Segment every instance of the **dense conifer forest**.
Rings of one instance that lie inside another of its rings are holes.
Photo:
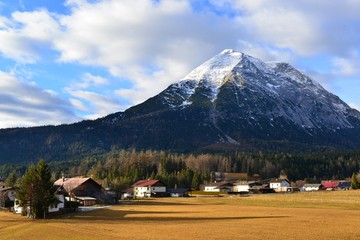
[[[160,179],[170,187],[184,187],[198,189],[201,183],[213,181],[215,172],[238,172],[247,173],[248,177],[242,180],[249,180],[255,175],[259,175],[263,180],[279,176],[280,172],[285,173],[290,180],[304,180],[308,182],[318,182],[322,180],[351,178],[352,174],[359,172],[360,160],[360,152],[343,152],[335,151],[294,154],[283,153],[243,152],[188,154],[179,154],[162,151],[138,151],[131,149],[129,150],[114,150],[104,154],[90,156],[74,161],[50,161],[49,165],[52,171],[52,176],[54,180],[63,176],[69,177],[76,176],[86,176],[103,181],[103,186],[108,186],[114,188],[128,186],[140,179]],[[28,164],[5,164],[0,167],[0,178],[6,179],[9,175],[12,179],[16,175],[19,179],[24,173]],[[39,159],[34,159],[28,162],[35,162]]]

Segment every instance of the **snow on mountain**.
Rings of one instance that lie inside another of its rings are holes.
[[[239,52],[233,50],[227,49],[204,63],[195,69],[182,79],[182,81],[194,80],[197,82],[197,86],[201,83],[205,85],[205,87],[211,90],[209,96],[213,102],[217,93],[218,88],[222,85],[224,81],[224,77],[231,72],[234,67],[241,61],[243,54]],[[183,103],[183,105],[187,105],[189,103],[186,99]],[[194,89],[187,89],[188,92],[193,93]]]
[[[296,69],[287,63],[275,62],[264,62],[258,59],[242,53],[233,50],[227,49],[207,61],[196,68],[180,81],[170,86],[163,94],[164,101],[169,107],[176,108],[183,108],[191,105],[193,96],[198,95],[206,97],[216,111],[219,93],[228,86],[233,86],[232,89],[233,98],[237,99],[238,109],[233,111],[243,111],[243,106],[247,103],[249,99],[252,99],[252,107],[242,114],[249,114],[251,121],[261,121],[253,115],[275,119],[284,118],[298,126],[308,129],[328,129],[335,130],[341,128],[352,128],[353,126],[348,117],[348,113],[353,110],[336,96],[328,92],[318,83],[300,71]],[[356,112],[354,116],[360,120],[360,113]],[[215,113],[220,116],[225,114]],[[267,102],[268,106],[265,108]]]
[[[222,52],[204,63],[195,69],[182,79],[185,80],[189,80],[206,81],[213,85],[213,86],[217,87],[221,86],[223,78],[241,61],[243,55],[242,53],[227,49]]]

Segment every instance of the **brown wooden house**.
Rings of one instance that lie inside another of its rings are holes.
[[[94,205],[97,203],[102,203],[113,204],[114,200],[111,196],[104,191],[103,190],[101,185],[91,178],[74,177],[76,178],[62,178],[57,180],[53,185],[62,186],[64,190],[68,201],[74,201],[74,200],[78,201],[81,205],[85,206]]]

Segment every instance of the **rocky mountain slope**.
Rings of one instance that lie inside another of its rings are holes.
[[[159,149],[176,151],[245,150],[282,151],[300,151],[323,148],[343,148],[352,149],[360,147],[360,113],[350,107],[336,96],[330,93],[309,77],[286,63],[267,63],[242,53],[231,50],[225,50],[195,69],[180,81],[171,85],[161,93],[136,106],[94,121],[86,121],[69,125],[15,129],[5,129],[0,131],[0,162],[33,160],[40,157],[52,160],[73,159],[115,148]]]

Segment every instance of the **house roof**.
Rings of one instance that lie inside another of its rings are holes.
[[[271,183],[280,183],[284,181],[289,182],[287,183],[291,183],[286,179],[282,179],[278,178],[280,179],[272,179],[268,182]]]
[[[308,187],[313,188],[319,188],[323,185],[319,183],[317,184],[304,184],[303,188],[304,186],[304,188]]]
[[[251,181],[252,182],[247,181],[240,181],[238,182],[233,183],[234,186],[245,185],[249,185],[255,182]]]
[[[351,182],[347,181],[340,181],[338,187],[341,188],[349,188],[351,186]]]
[[[235,186],[231,183],[227,182],[216,182],[212,183],[206,184],[206,186],[211,187],[218,187],[216,188],[227,186]]]
[[[176,194],[177,193],[185,193],[189,191],[189,189],[185,188],[178,188],[174,189],[169,189],[169,192],[172,193]]]
[[[62,178],[55,181],[54,185],[59,186],[63,186],[63,187],[67,192],[71,191],[75,189],[89,180],[94,182],[100,186],[96,181],[90,178],[87,178],[76,177],[72,178]]]
[[[339,183],[339,181],[321,181],[321,184],[326,188],[334,188],[338,187]]]
[[[155,185],[160,185],[167,186],[159,180],[140,180],[138,181],[131,186],[134,187],[147,187]]]
[[[96,201],[96,198],[86,196],[82,197],[80,197],[76,196],[77,199],[85,201]]]

